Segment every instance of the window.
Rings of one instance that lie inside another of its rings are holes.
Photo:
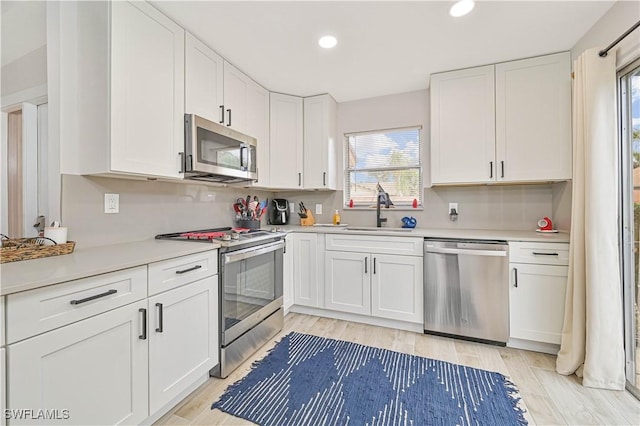
[[[421,127],[408,128],[346,134],[347,142],[345,150],[345,182],[344,201],[347,206],[352,199],[355,207],[366,207],[375,206],[377,192],[376,189],[378,182],[389,195],[390,200],[397,207],[413,205],[415,199],[421,207],[423,194],[422,185],[422,175],[420,133]]]

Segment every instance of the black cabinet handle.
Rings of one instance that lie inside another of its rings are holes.
[[[189,272],[202,268],[202,266],[200,265],[194,265],[196,266],[183,270],[176,271],[176,274],[181,274]]]
[[[514,268],[514,287],[518,288],[518,272],[517,268]]]
[[[81,304],[89,301],[108,296],[117,293],[117,290],[113,289],[100,294],[88,297],[83,299],[77,300],[72,300],[71,299],[70,304],[75,305]]]
[[[323,186],[326,186],[326,172],[323,172]]]
[[[365,274],[368,273],[368,257],[365,257],[365,261],[364,263],[365,271],[364,269]]]
[[[501,161],[501,177],[504,178],[504,161]]]
[[[163,307],[162,303],[156,303],[155,306],[159,309],[158,314],[158,323],[159,321],[158,327],[154,330],[157,332],[162,333],[163,331]]]
[[[490,178],[493,178],[493,161],[490,161]]]
[[[376,274],[376,259],[374,256],[373,261],[373,274]]]
[[[550,253],[536,252],[532,252],[533,255],[548,256],[559,256],[559,254],[557,253]]]
[[[185,153],[183,152],[179,152],[180,160],[180,168],[179,173],[184,173],[185,171]]]
[[[144,340],[148,339],[147,338],[147,309],[143,308],[140,308],[139,311],[142,315],[142,326],[143,330],[141,335],[139,335],[139,339]]]
[[[224,124],[225,118],[224,119],[225,112],[224,105],[220,105],[221,115],[221,120],[219,122],[220,124]]]
[[[231,126],[231,109],[228,109],[226,110],[228,114],[228,121],[227,126]]]
[[[301,186],[301,173],[298,173],[299,183],[298,185]]]

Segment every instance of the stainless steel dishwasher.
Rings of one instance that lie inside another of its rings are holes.
[[[509,335],[508,256],[508,244],[502,241],[441,239],[424,239],[424,333],[459,336],[472,340],[503,344],[507,342]]]

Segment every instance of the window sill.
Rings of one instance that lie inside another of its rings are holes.
[[[423,211],[425,207],[421,206],[414,208],[410,206],[398,206],[400,207],[384,208],[384,207],[380,209],[381,212],[402,211]],[[354,207],[348,207],[347,205],[343,205],[343,211],[347,212],[348,211],[370,211],[374,212],[376,211],[375,207],[366,207],[362,206]]]

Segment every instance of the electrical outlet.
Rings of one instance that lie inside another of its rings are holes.
[[[295,213],[295,205],[296,207],[295,203],[289,203],[289,209],[291,214]]]
[[[320,215],[322,214],[322,204],[316,204],[315,207],[315,214]]]
[[[458,214],[460,213],[458,209],[458,203],[449,203],[449,209],[447,213],[449,214],[454,209]]]
[[[106,193],[104,197],[104,213],[110,214],[115,213],[119,213],[119,194],[110,194]]]

